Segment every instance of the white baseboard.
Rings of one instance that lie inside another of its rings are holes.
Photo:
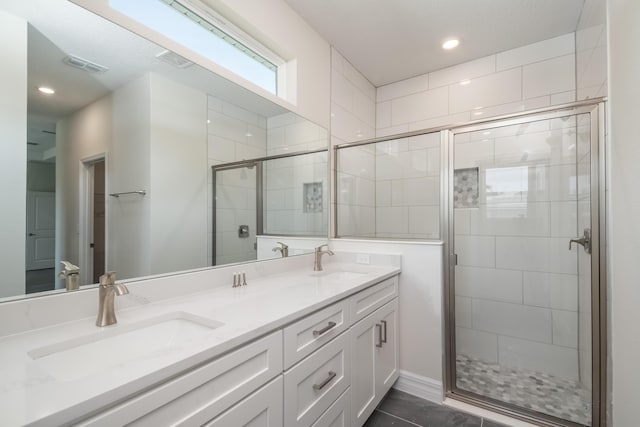
[[[443,385],[441,381],[436,380],[418,375],[405,371],[401,370],[398,379],[392,387],[396,389],[433,402],[440,404],[444,401]]]

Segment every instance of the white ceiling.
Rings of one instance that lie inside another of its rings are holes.
[[[575,31],[585,0],[284,0],[295,10],[376,86],[383,85],[492,54]],[[440,44],[448,37],[460,37],[461,45],[452,51],[443,51]]]

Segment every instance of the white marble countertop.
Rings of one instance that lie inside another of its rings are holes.
[[[352,264],[343,264],[338,262],[325,266],[325,275],[317,275],[308,267],[248,280],[248,287],[233,288],[229,285],[131,308],[118,310],[118,299],[129,296],[116,297],[118,324],[104,328],[95,327],[95,317],[85,318],[49,327],[32,330],[0,338],[0,424],[4,426],[25,425],[57,425],[76,419],[136,393],[141,390],[281,327],[320,308],[351,295],[377,282],[400,272],[399,267]],[[224,324],[201,336],[134,359],[109,364],[97,372],[95,367],[78,366],[77,375],[61,375],[42,359],[34,359],[28,353],[50,345],[89,335],[109,333],[119,328],[130,328],[132,324],[176,312],[184,312]],[[358,271],[364,274],[338,281],[326,275],[331,271]],[[129,297],[137,298],[133,290]]]

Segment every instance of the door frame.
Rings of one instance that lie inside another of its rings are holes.
[[[481,407],[519,419],[547,426],[577,426],[578,424],[545,415],[457,388],[455,374],[456,359],[455,340],[455,274],[456,256],[454,250],[454,211],[453,206],[454,138],[456,134],[588,113],[591,119],[591,219],[592,241],[591,267],[592,383],[592,427],[602,427],[606,425],[607,400],[607,365],[606,254],[605,245],[606,241],[605,156],[605,98],[598,98],[563,105],[471,122],[442,131],[442,171],[441,222],[444,241],[443,272],[444,353],[445,391],[446,397]]]
[[[79,249],[80,285],[85,285],[92,284],[93,270],[93,252],[89,245],[93,239],[93,173],[92,168],[95,163],[102,161],[105,163],[105,270],[108,270],[108,254],[109,206],[106,195],[109,194],[108,189],[108,156],[106,151],[98,154],[80,159],[79,164],[79,237],[78,241]]]

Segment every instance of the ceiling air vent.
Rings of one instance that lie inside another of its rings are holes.
[[[194,64],[185,58],[169,50],[166,50],[156,55],[156,58],[162,61],[178,68],[186,68]]]
[[[95,63],[81,58],[73,55],[69,55],[63,59],[64,63],[70,66],[90,73],[103,73],[109,70],[104,66]]]

